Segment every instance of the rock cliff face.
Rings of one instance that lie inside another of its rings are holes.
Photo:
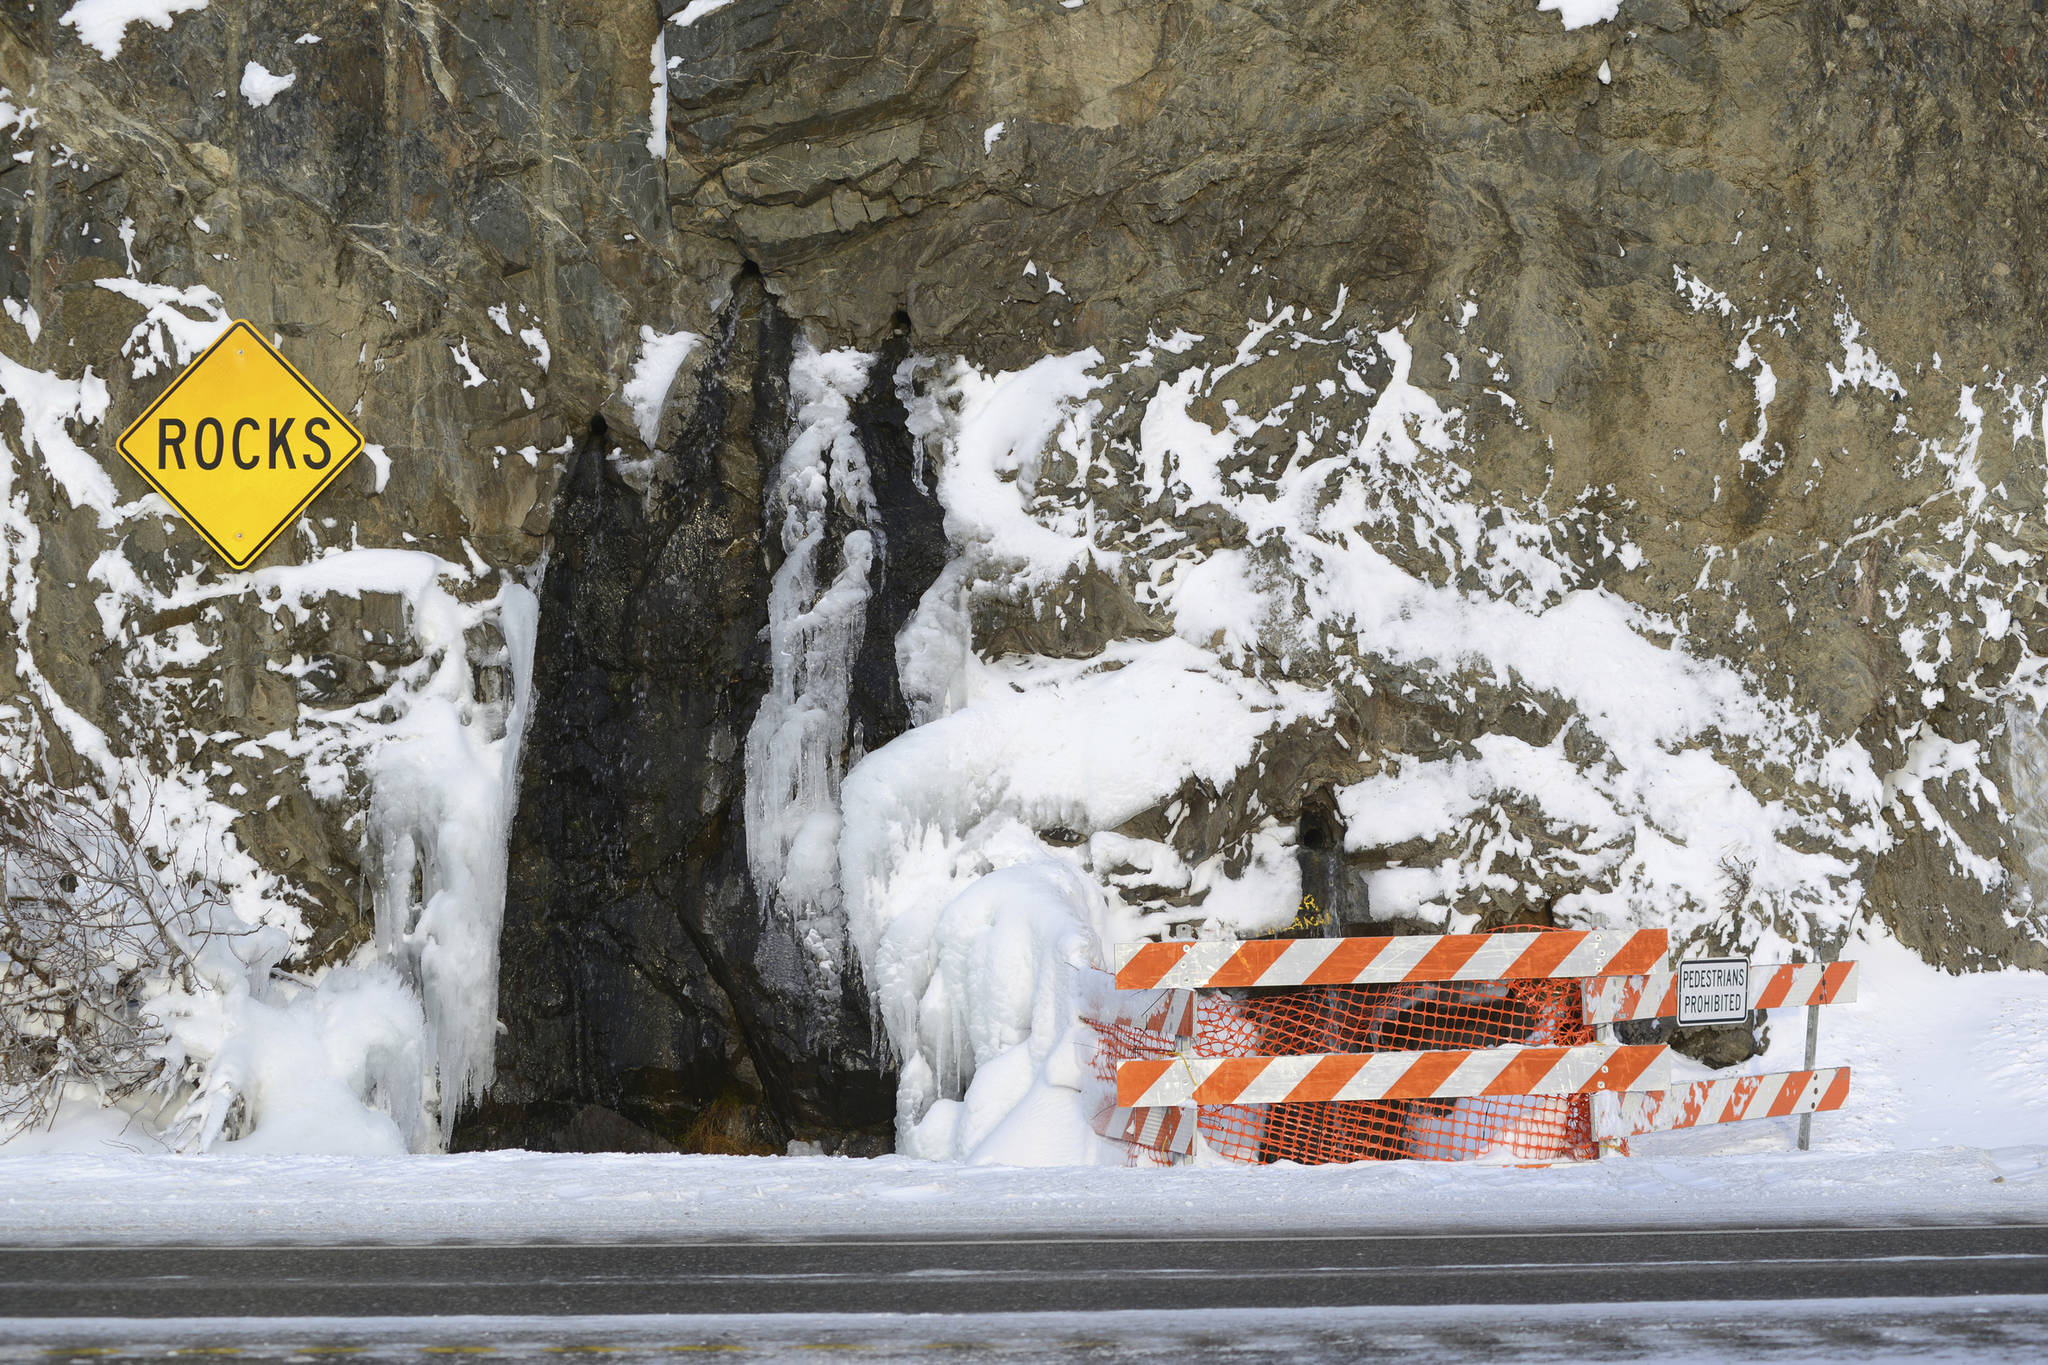
[[[231,0],[126,26],[62,1],[0,13],[0,332],[8,627],[0,642],[0,722],[13,749],[120,805],[165,804],[160,847],[193,846],[296,944],[298,971],[377,957],[425,999],[439,1140],[475,1145],[875,1148],[923,1119],[1031,1028],[955,1023],[944,913],[976,876],[1026,861],[1067,867],[1123,931],[1278,929],[1305,885],[1341,924],[1672,922],[1690,942],[1828,951],[1861,915],[1949,969],[2048,964],[2048,754],[2037,722],[2047,683],[2042,174],[2048,21],[2032,7],[1970,0],[1623,0],[1614,19],[1569,31],[1530,0],[1415,5],[1000,0],[378,3]],[[112,440],[227,317],[248,317],[359,424],[374,447],[250,575],[227,574],[117,461]],[[1111,742],[1191,715],[1211,747],[1183,763]],[[251,65],[296,79],[265,102],[244,90]],[[1033,753],[1121,755],[1045,775]]]
[[[2048,107],[2026,64],[2041,40],[2039,16],[1996,6],[1923,5],[1888,16],[1833,4],[1625,4],[1617,20],[1569,33],[1518,5],[1366,8],[1347,4],[1276,6],[907,6],[813,26],[797,12],[735,5],[694,23],[688,61],[671,78],[675,220],[727,236],[776,280],[793,310],[856,339],[877,335],[901,307],[921,348],[1003,366],[1093,344],[1113,356],[1182,327],[1210,338],[1187,358],[1225,357],[1276,305],[1328,309],[1345,290],[1349,317],[1406,324],[1419,380],[1460,408],[1487,492],[1511,502],[1581,498],[1583,579],[1676,618],[1702,650],[1741,662],[1836,734],[1865,742],[1881,774],[1906,772],[1915,735],[2000,744],[2012,669],[2029,650],[2002,613],[2033,617],[2032,588],[1991,568],[1992,621],[1950,611],[1951,639],[1916,658],[1882,603],[1954,581],[1956,553],[1934,547],[1972,492],[1951,485],[1927,441],[1967,441],[1975,478],[2001,493],[2028,554],[2041,477],[2037,339],[2012,324],[2039,309],[2040,218],[2028,209]],[[1998,801],[1957,786],[1912,790],[1886,855],[1863,865],[1871,909],[1939,962],[2040,958],[2034,931],[2009,922],[2007,884],[1962,874],[1968,851],[1938,847],[1946,824],[1979,856],[2021,868]],[[1205,415],[1266,412],[1329,368],[1300,347],[1214,383]],[[1907,373],[1873,404],[1857,359],[1873,351]],[[1504,722],[1484,715],[1461,722],[1459,744]],[[1621,563],[1600,546],[1625,540],[1641,553]]]

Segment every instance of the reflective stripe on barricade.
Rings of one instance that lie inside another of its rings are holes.
[[[1095,1128],[1101,1135],[1156,1151],[1185,1155],[1191,1153],[1197,1124],[1195,1109],[1183,1107],[1146,1107],[1136,1108],[1115,1107],[1105,1110],[1099,1117]]]
[[[1171,989],[1140,995],[1129,995],[1119,1001],[1116,1016],[1099,1022],[1106,1027],[1130,1029],[1171,1038],[1193,1038],[1196,1032],[1196,996],[1192,990]]]
[[[1663,968],[1668,954],[1668,930],[1652,929],[1632,931],[1553,931],[1540,933],[1257,940],[1208,940],[1125,943],[1117,945],[1117,989],[1271,987],[1445,981],[1482,981],[1639,975]]]
[[[1749,968],[1750,1007],[1764,1009],[1847,1003],[1855,1001],[1859,975],[1854,961],[1828,964],[1754,965]],[[1676,1016],[1678,1004],[1676,974],[1667,970],[1631,976],[1611,976],[1588,980],[1584,986],[1584,1019],[1588,1025]]]
[[[1850,1090],[1850,1068],[1838,1068],[1711,1079],[1662,1089],[1650,1088],[1619,1096],[1619,1137],[1688,1127],[1841,1109]]]
[[[1512,1095],[1553,1095],[1668,1087],[1671,1064],[1669,1050],[1664,1046],[1596,1044],[1566,1047],[1505,1047],[1465,1050],[1220,1058],[1175,1057],[1122,1060],[1116,1066],[1117,1104],[1122,1107],[1296,1103]]]

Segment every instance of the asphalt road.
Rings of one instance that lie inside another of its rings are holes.
[[[1101,1312],[1120,1309],[1283,1308],[1905,1298],[2048,1293],[2048,1224],[1982,1226],[1484,1234],[1411,1233],[1327,1238],[908,1240],[597,1245],[490,1245],[302,1247],[0,1248],[0,1318],[262,1318],[692,1314]]]

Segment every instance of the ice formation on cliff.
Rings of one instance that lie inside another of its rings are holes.
[[[900,670],[920,726],[860,760],[843,780],[838,868],[849,935],[903,1065],[898,1120],[902,1150],[943,1159],[1076,1160],[1098,1152],[1082,1125],[1075,1025],[1115,941],[1164,932],[1247,934],[1284,925],[1299,895],[1293,828],[1271,815],[1291,726],[1329,727],[1348,704],[1387,688],[1454,712],[1488,702],[1563,720],[1545,743],[1493,731],[1439,755],[1365,755],[1365,774],[1335,790],[1351,849],[1424,848],[1370,876],[1373,910],[1466,929],[1474,896],[1533,876],[1570,887],[1550,907],[1564,925],[1668,924],[1682,940],[1721,937],[1769,958],[1839,943],[1858,911],[1868,859],[1889,845],[1888,811],[1931,830],[1967,875],[2000,876],[1946,821],[1930,786],[1960,781],[1996,804],[1989,755],[1921,732],[1889,772],[1739,664],[1695,650],[1682,622],[1641,608],[1602,584],[1579,548],[1590,541],[1622,573],[1643,563],[1642,552],[1571,496],[1521,505],[1487,491],[1473,475],[1464,417],[1420,386],[1403,329],[1334,331],[1284,308],[1252,323],[1232,359],[1185,364],[1185,335],[1114,363],[1089,350],[997,375],[957,362],[926,379],[914,418],[928,437],[955,557],[898,641]],[[1113,636],[1084,658],[978,654],[969,629],[981,608],[1079,626],[1116,589],[1172,627],[1164,639]],[[1920,465],[1944,471],[1961,509],[1944,533],[1982,547],[1976,582],[2013,564],[2012,517],[1989,505],[1974,463],[1982,412],[1964,389],[1960,437],[1922,440]],[[1327,357],[1329,377],[1259,414],[1207,399],[1226,373],[1311,346]],[[1189,857],[1193,805],[1238,800],[1240,836],[1208,857]],[[1730,304],[1732,368],[1753,378],[1761,412],[1778,382]],[[1900,381],[1857,343],[1852,318],[1842,330],[1847,371],[1887,398]],[[1103,439],[1104,407],[1121,392],[1143,407],[1134,443]],[[2029,656],[2008,686],[2013,696],[2040,692],[2042,662]],[[1546,842],[1533,847],[1509,809],[1532,812]],[[1699,284],[1692,306],[1710,311],[1727,297]]]

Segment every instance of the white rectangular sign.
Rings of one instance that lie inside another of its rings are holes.
[[[1684,959],[1679,963],[1677,1023],[1682,1026],[1746,1022],[1749,1012],[1748,961],[1742,958]]]

